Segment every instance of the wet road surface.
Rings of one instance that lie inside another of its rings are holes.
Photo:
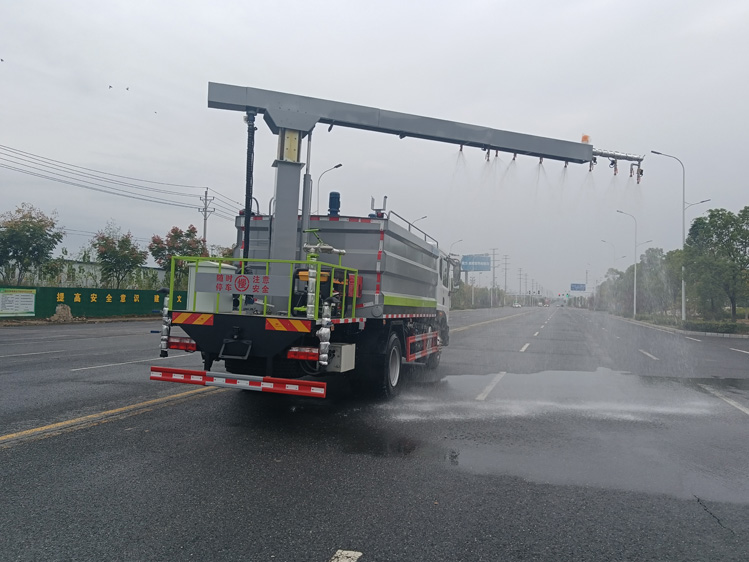
[[[145,560],[220,559],[329,561],[341,550],[361,560],[746,560],[749,548],[749,340],[683,336],[581,309],[505,309],[455,313],[450,347],[443,352],[439,384],[411,384],[392,402],[352,398],[345,383],[331,389],[331,399],[316,401],[148,382],[148,366],[156,357],[156,337],[147,333],[158,324],[143,323],[0,329],[0,506],[0,554],[8,560]],[[199,368],[199,357],[179,354],[163,361],[179,367]]]

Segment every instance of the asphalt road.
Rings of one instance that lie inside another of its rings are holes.
[[[439,372],[447,378],[435,385],[410,384],[390,403],[353,398],[343,383],[331,389],[329,400],[300,399],[148,381],[150,363],[200,369],[199,356],[180,353],[158,360],[156,322],[0,328],[0,560],[235,560],[304,561],[689,560],[748,560],[749,551],[749,339],[687,337],[589,311],[565,308],[505,309],[453,313],[450,345],[443,353]]]

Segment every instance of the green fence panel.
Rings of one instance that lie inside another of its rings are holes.
[[[13,295],[9,291],[14,289],[35,290],[34,318],[49,318],[55,314],[57,305],[62,304],[69,306],[74,317],[108,317],[159,314],[163,304],[164,295],[152,290],[124,290],[93,288],[18,287],[5,287],[9,293],[6,298],[6,302],[11,302]],[[175,292],[174,301],[171,308],[175,310],[185,310],[186,291]],[[28,314],[13,315],[12,310],[0,311],[0,318],[33,317]]]

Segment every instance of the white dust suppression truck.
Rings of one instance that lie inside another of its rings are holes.
[[[459,281],[459,263],[441,249],[436,240],[386,207],[386,199],[366,217],[341,214],[340,195],[333,192],[326,216],[310,215],[311,183],[310,169],[312,130],[319,124],[348,127],[480,148],[486,151],[501,151],[567,162],[594,164],[597,157],[636,162],[639,181],[642,156],[593,149],[589,144],[544,138],[331,101],[257,89],[209,83],[208,107],[245,112],[248,126],[247,185],[244,209],[237,218],[238,244],[233,258],[173,257],[169,296],[164,298],[160,353],[166,357],[169,349],[202,353],[204,371],[151,366],[151,380],[325,398],[328,377],[345,375],[353,387],[391,398],[401,388],[403,362],[419,364],[428,371],[438,367],[443,347],[449,344],[450,294]],[[260,113],[279,141],[272,212],[267,215],[252,212],[255,117]],[[184,311],[172,309],[176,265],[187,263],[188,289]],[[209,371],[216,361],[223,361],[226,373]],[[307,162],[300,161],[303,140],[306,136]],[[177,324],[189,337],[170,334]],[[301,169],[305,169],[299,216]]]

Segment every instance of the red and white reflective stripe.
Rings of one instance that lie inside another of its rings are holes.
[[[417,318],[436,317],[436,313],[430,313],[410,314],[386,314],[382,315],[382,318],[391,319],[413,318]]]
[[[319,216],[311,216],[310,219],[312,221],[319,221],[342,222],[364,223],[381,222],[376,219],[367,218],[351,217],[341,217]]]
[[[366,322],[366,318],[347,318],[343,319],[333,319],[330,321],[334,324],[338,324],[359,323]]]
[[[406,361],[410,362],[437,352],[441,350],[438,341],[438,332],[434,331],[413,336],[406,338]],[[424,344],[423,349],[416,352],[411,352],[412,345],[421,342]]]
[[[160,381],[229,388],[237,388],[265,392],[325,398],[326,394],[326,383],[322,382],[291,379],[285,379],[270,377],[246,376],[241,379],[236,379],[229,376],[219,376],[209,375],[208,372],[157,366],[152,366],[150,379]]]

